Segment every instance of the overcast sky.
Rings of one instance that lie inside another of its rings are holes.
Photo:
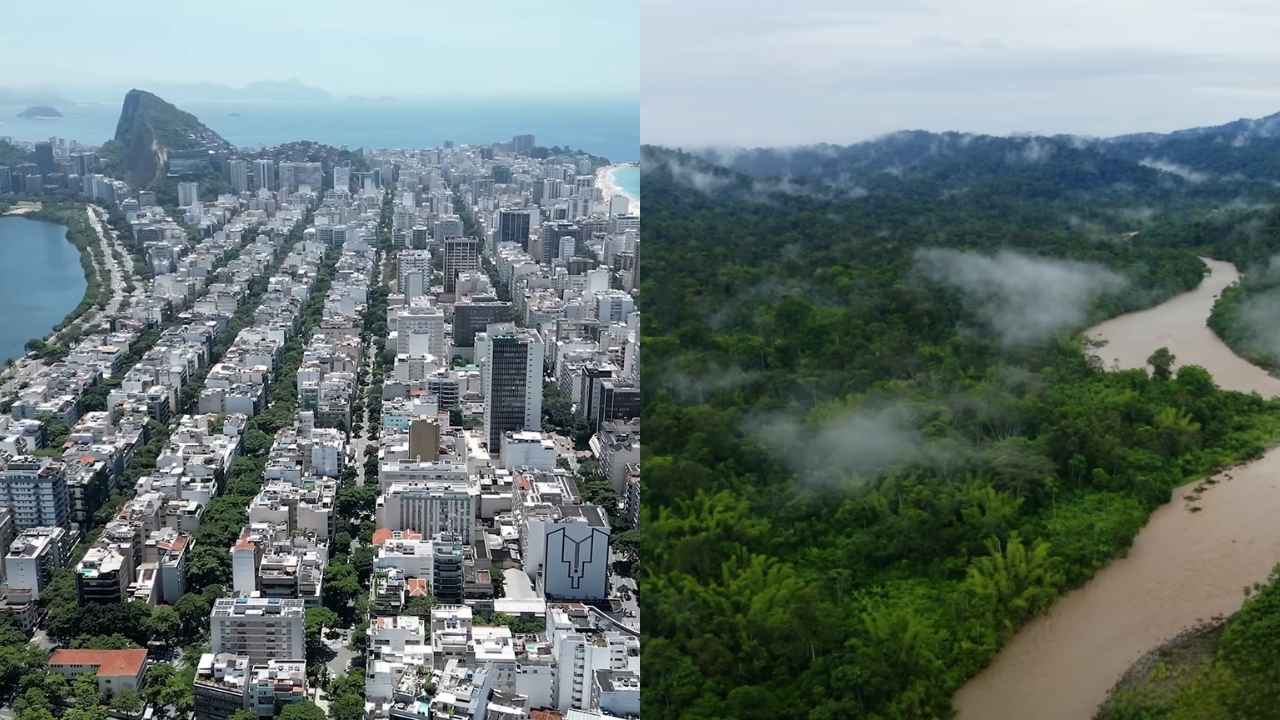
[[[1280,112],[1280,4],[1249,0],[1186,0],[1085,2],[990,0],[811,0],[790,3],[741,0],[642,0],[642,141],[672,145],[787,145],[820,142],[847,143],[902,129],[955,130],[1001,134],[1024,132],[1104,135],[1211,124]]]
[[[126,0],[122,2],[9,0],[0,14],[0,87],[51,87],[67,94],[116,96],[117,89],[155,84],[212,82],[240,86],[252,81],[296,79],[339,95],[508,97],[541,93],[556,97],[607,97],[635,99],[639,85],[639,14],[637,2],[498,0],[440,2],[412,0],[214,0],[202,3],[179,0]]]

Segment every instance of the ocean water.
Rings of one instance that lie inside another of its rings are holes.
[[[66,226],[14,216],[0,217],[0,362],[22,356],[27,339],[46,336],[82,299],[86,284],[79,260],[79,252],[66,238]]]
[[[621,187],[624,192],[634,198],[640,199],[640,170],[638,166],[626,166],[613,171],[612,175],[616,184]]]
[[[237,146],[260,146],[305,139],[348,148],[402,148],[435,146],[450,140],[456,143],[482,144],[509,140],[514,134],[533,133],[539,146],[569,146],[606,157],[614,162],[635,162],[639,156],[639,107],[637,102],[604,101],[591,103],[578,101],[560,103],[462,100],[455,102],[395,101],[366,100],[313,103],[175,103]],[[0,105],[0,135],[28,141],[42,140],[55,136],[95,145],[113,137],[121,105],[102,103],[59,108],[63,118],[32,120],[16,117],[26,107]]]

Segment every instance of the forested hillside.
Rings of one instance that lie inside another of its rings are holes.
[[[1107,138],[1066,135],[1045,136],[1023,135],[1006,137],[952,132],[903,131],[851,145],[820,144],[787,148],[699,149],[697,156],[755,178],[783,177],[798,181],[869,190],[904,190],[938,193],[972,192],[982,189],[1016,193],[1021,199],[1084,199],[1118,201],[1126,198],[1174,208],[1188,199],[1226,201],[1247,197],[1272,196],[1275,182],[1280,180],[1280,114],[1167,133],[1145,133]]]
[[[1198,366],[1169,371],[1170,358],[1153,347],[1153,371],[1105,372],[1089,359],[1076,333],[1092,320],[1152,304],[1196,285],[1204,271],[1195,254],[1208,248],[1257,256],[1271,245],[1265,211],[1243,207],[1225,214],[1196,204],[1183,186],[1156,172],[1146,187],[1117,188],[1138,176],[1077,184],[1067,198],[1061,177],[1092,177],[1086,160],[1040,166],[1044,183],[990,185],[987,192],[947,193],[940,164],[872,190],[830,192],[835,181],[772,182],[740,176],[683,153],[645,149],[644,419],[644,663],[663,668],[644,689],[645,714],[663,718],[924,718],[948,716],[952,692],[986,664],[1017,627],[1127,548],[1153,508],[1168,500],[1171,488],[1218,467],[1258,455],[1280,434],[1280,405],[1218,388]],[[1127,211],[1135,200],[1153,201],[1173,193],[1187,213],[1156,220]]]

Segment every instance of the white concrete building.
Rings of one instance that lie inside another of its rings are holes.
[[[556,466],[557,451],[554,443],[539,432],[531,431],[510,431],[503,434],[500,449],[501,466],[509,469],[526,468],[542,470],[553,470]]]
[[[222,598],[216,601],[210,617],[213,654],[227,653],[248,656],[251,664],[259,664],[275,659],[281,660],[305,658],[305,607],[301,599],[242,597]]]
[[[475,497],[467,483],[433,481],[424,483],[392,483],[378,500],[377,509],[378,527],[393,530],[413,530],[421,533],[426,537],[432,537],[439,533],[459,535],[464,543],[471,543],[475,513]]]
[[[37,600],[47,588],[55,570],[65,565],[70,548],[66,547],[67,531],[59,527],[38,527],[25,530],[12,542],[4,559],[6,584],[9,588],[30,592],[33,600]]]

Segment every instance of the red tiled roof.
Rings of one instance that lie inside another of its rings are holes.
[[[371,541],[374,546],[379,546],[395,537],[396,531],[386,528],[377,528],[372,536]],[[400,539],[405,540],[421,540],[423,537],[422,533],[407,529],[399,531]]]
[[[97,675],[115,677],[126,676],[135,677],[140,673],[148,652],[144,649],[107,650],[100,649],[58,649],[53,652],[48,661],[48,666],[69,665],[94,665],[98,667]]]
[[[428,583],[425,578],[407,578],[405,582],[406,591],[409,597],[426,597],[429,593]]]

